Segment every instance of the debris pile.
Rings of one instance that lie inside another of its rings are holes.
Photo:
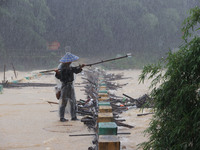
[[[108,122],[114,123],[118,126],[121,126],[129,128],[134,128],[134,126],[127,124],[123,123],[124,119],[119,117],[120,114],[132,108],[152,107],[153,106],[153,102],[148,95],[144,94],[141,98],[135,99],[123,93],[123,97],[116,96],[115,94],[109,92],[109,90],[115,90],[124,86],[128,84],[129,83],[119,85],[115,83],[112,81],[126,79],[128,78],[124,78],[122,74],[106,74],[105,72],[98,69],[94,69],[90,68],[89,70],[85,71],[84,72],[84,77],[81,78],[85,81],[81,84],[84,84],[84,90],[87,96],[86,100],[80,99],[82,100],[77,101],[78,111],[76,112],[83,116],[84,117],[80,120],[91,130],[92,129],[96,134],[95,138],[93,142],[96,146],[92,147],[87,148],[91,150],[95,150],[100,147],[101,135],[100,128],[99,126],[103,123],[108,124]],[[142,116],[142,114],[141,114],[137,116]],[[116,133],[119,134],[121,133]]]

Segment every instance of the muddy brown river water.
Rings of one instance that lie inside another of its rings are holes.
[[[55,96],[54,87],[24,87],[20,88],[4,88],[3,94],[0,94],[0,150],[72,150],[87,150],[92,144],[93,136],[70,137],[69,134],[83,134],[94,133],[88,130],[86,126],[82,122],[78,121],[59,122],[58,111],[58,105],[54,104],[49,104],[45,101],[51,101],[58,102]],[[118,128],[120,132],[130,132],[132,135],[120,135],[121,149],[125,150],[135,150],[138,144],[148,139],[148,137],[144,137],[143,131],[148,127],[152,115],[138,117],[137,114],[142,113],[140,109],[133,108],[125,112],[120,116],[125,119],[128,124],[136,126],[134,127],[136,128],[130,129],[123,127]],[[150,81],[146,81],[145,84],[138,84],[138,78],[141,70],[126,70],[120,71],[114,70],[107,73],[124,73],[124,77],[132,77],[127,79],[114,81],[121,84],[125,83],[129,83],[124,87],[112,92],[121,97],[123,93],[124,93],[134,98],[137,98],[149,92],[148,89]],[[20,82],[41,83],[55,83],[54,75],[43,75],[29,80],[23,79],[26,76],[31,76],[33,72],[18,72],[18,78],[23,80]],[[86,96],[82,90],[82,87],[75,87],[77,100],[86,98]],[[6,76],[7,80],[10,80],[15,77],[12,71],[7,71]],[[76,83],[82,83],[81,75],[76,75]],[[0,80],[3,80],[3,73],[0,71]],[[148,112],[152,110],[147,109],[143,112]],[[77,117],[81,120],[81,115]],[[40,71],[33,71],[36,72]]]

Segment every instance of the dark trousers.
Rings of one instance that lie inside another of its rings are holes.
[[[61,104],[59,110],[59,112],[60,118],[64,118],[65,110],[66,107],[68,102],[70,102],[70,106],[71,106],[70,108],[71,118],[76,118],[76,102],[74,88],[72,83],[65,83],[67,84],[63,84],[61,91]]]

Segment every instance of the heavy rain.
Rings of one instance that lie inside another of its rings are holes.
[[[0,136],[0,149],[11,150],[19,149],[36,150],[44,149],[49,150],[61,150],[65,149],[76,150],[101,150],[172,149],[176,150],[185,149],[196,149],[200,148],[199,139],[199,124],[197,119],[199,115],[199,110],[200,84],[200,74],[199,70],[200,62],[200,42],[199,38],[200,0],[0,0]],[[102,111],[109,111],[112,117],[109,121],[101,120]],[[104,129],[108,122],[114,124],[116,133],[111,136],[110,129]],[[105,109],[101,110],[101,102],[108,103],[112,111]],[[103,142],[106,138],[111,143],[107,145]],[[180,120],[180,124],[174,124]],[[66,69],[70,69],[71,74]]]

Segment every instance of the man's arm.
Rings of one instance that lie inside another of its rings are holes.
[[[81,72],[83,67],[86,65],[84,64],[81,65],[77,67],[72,67],[73,73],[76,73],[77,74]]]
[[[61,79],[61,74],[59,70],[55,70],[56,73],[55,76],[57,79]]]

